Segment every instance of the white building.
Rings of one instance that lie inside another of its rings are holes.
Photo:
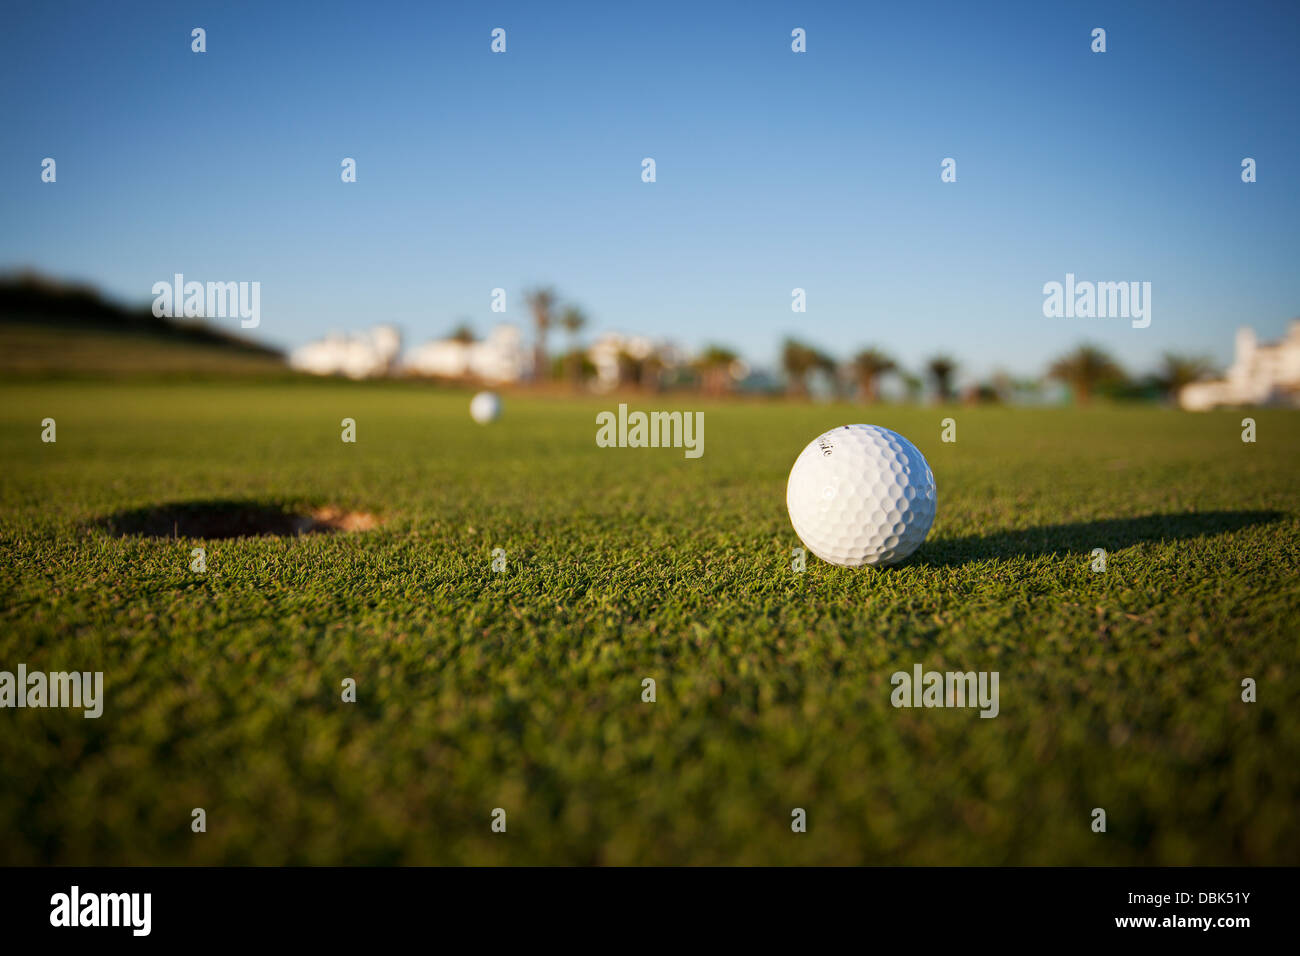
[[[291,368],[317,375],[332,375],[341,374],[354,379],[374,377],[388,374],[401,350],[401,333],[395,326],[379,325],[368,331],[355,334],[332,333],[324,339],[304,345],[290,353],[289,364]]]
[[[1184,409],[1200,411],[1224,405],[1300,405],[1300,318],[1292,321],[1285,337],[1280,342],[1260,344],[1251,328],[1240,328],[1236,335],[1236,355],[1223,380],[1189,384],[1179,392],[1179,402]]]
[[[434,340],[425,343],[410,351],[402,363],[404,370],[417,374],[449,378],[471,378],[494,383],[508,383],[524,380],[531,370],[532,357],[518,328],[504,324],[496,327],[484,341],[466,343],[455,339]]]
[[[595,389],[606,390],[620,386],[623,372],[619,357],[626,354],[639,363],[655,355],[665,368],[673,368],[683,363],[685,357],[672,343],[656,342],[646,336],[628,336],[615,332],[608,332],[601,335],[587,350],[587,356],[594,366],[596,373]]]

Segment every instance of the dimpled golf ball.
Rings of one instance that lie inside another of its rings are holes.
[[[501,415],[502,403],[500,397],[494,392],[484,391],[475,394],[470,403],[470,413],[473,420],[481,424],[485,424],[495,421]]]
[[[934,476],[921,452],[908,439],[884,427],[855,423],[829,430],[811,442],[798,457],[791,471],[787,488],[787,505],[794,529],[807,548],[828,563],[849,567],[884,566],[902,561],[920,546],[934,521],[937,497]]]

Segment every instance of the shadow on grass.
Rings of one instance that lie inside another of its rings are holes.
[[[955,566],[986,560],[1090,553],[1095,548],[1103,548],[1109,553],[1142,543],[1183,540],[1235,531],[1280,520],[1285,514],[1272,510],[1220,511],[1161,514],[1070,523],[933,541],[923,546],[913,559],[916,565]]]
[[[280,504],[245,500],[212,499],[168,503],[117,512],[99,520],[95,525],[113,535],[158,538],[224,539],[247,537],[290,536],[319,533],[365,531],[378,525],[378,519],[368,513],[326,508],[292,510]]]

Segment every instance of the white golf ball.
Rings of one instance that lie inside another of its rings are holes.
[[[494,392],[485,391],[475,394],[470,403],[470,415],[477,423],[486,424],[497,420],[501,414],[502,404],[500,397]]]
[[[923,542],[934,520],[937,496],[934,475],[920,451],[904,437],[879,425],[855,424],[831,429],[810,443],[795,460],[787,485],[787,505],[792,523],[799,538],[815,555],[832,564],[852,567],[889,565],[904,560]]]

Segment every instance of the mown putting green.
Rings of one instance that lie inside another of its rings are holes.
[[[0,863],[846,863],[1203,864],[1300,862],[1300,654],[1296,621],[1300,600],[1300,415],[1266,410],[1194,416],[1150,407],[1041,410],[702,403],[692,395],[562,401],[507,394],[503,419],[484,428],[468,418],[469,395],[398,384],[68,383],[0,385],[0,671],[104,671],[103,716],[53,708],[0,708]],[[794,456],[826,427],[859,420],[889,426],[916,442],[936,472],[939,512],[929,539],[904,566],[883,571],[836,569],[813,558],[796,574],[783,489]],[[622,401],[634,408],[704,411],[704,452],[597,447],[595,416]],[[1000,706],[991,720],[975,709],[891,707],[891,674],[923,670],[999,672]],[[1243,416],[1257,420],[1258,442],[1241,442]],[[939,441],[942,418],[956,419],[957,442]],[[42,419],[56,419],[57,443],[41,442]],[[192,809],[207,811],[207,833],[191,832]],[[355,419],[357,442],[341,442],[341,419]],[[791,833],[793,809],[806,810],[807,833]],[[1257,681],[1257,703],[1242,702],[1242,679]],[[506,810],[506,833],[491,831],[493,808]],[[1092,832],[1093,808],[1106,810],[1107,832]],[[344,679],[356,680],[357,703],[341,700]],[[644,679],[656,681],[656,702],[642,702]],[[201,546],[207,572],[190,570]]]

